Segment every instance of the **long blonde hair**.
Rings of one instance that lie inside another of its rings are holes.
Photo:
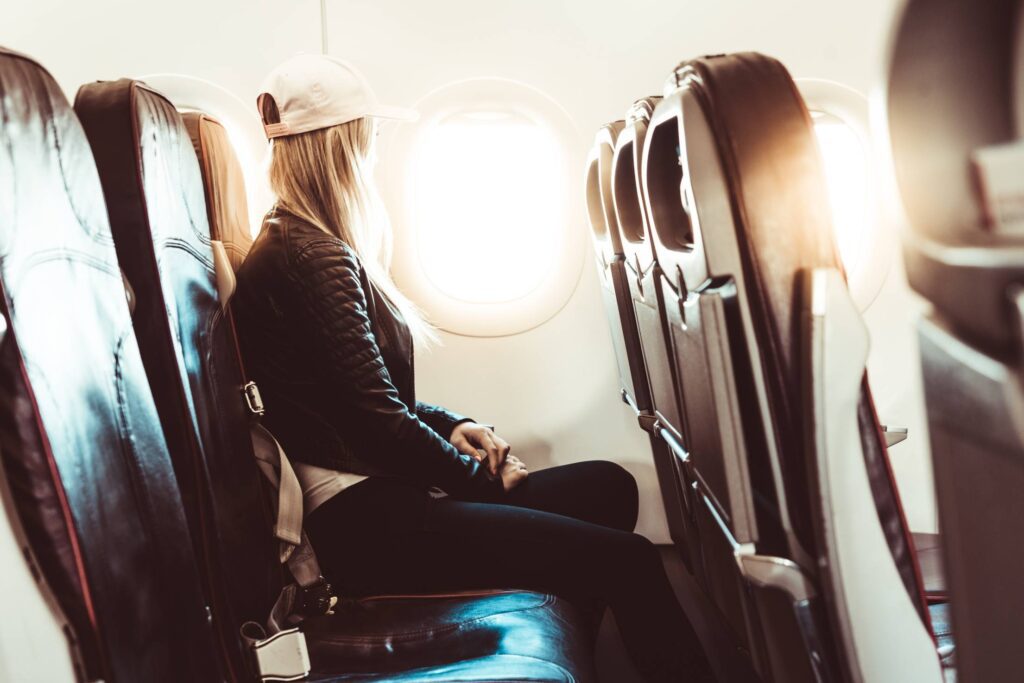
[[[389,273],[392,250],[392,234],[388,217],[373,177],[371,158],[376,135],[375,122],[366,117],[351,122],[303,133],[273,139],[269,173],[271,188],[276,195],[278,207],[338,238],[350,246],[359,258],[371,282],[406,321],[416,342],[423,344],[436,341],[435,331],[424,319],[417,307],[397,288]]]

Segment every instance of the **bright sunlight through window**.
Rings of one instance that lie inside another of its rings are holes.
[[[823,162],[839,251],[846,271],[851,274],[860,266],[865,255],[864,251],[869,242],[868,233],[872,226],[868,180],[868,158],[864,143],[853,128],[837,117],[823,112],[813,112],[814,126]]]
[[[420,262],[427,277],[445,295],[468,303],[495,304],[523,298],[541,286],[557,265],[554,260],[561,254],[567,219],[564,192],[562,147],[551,128],[515,111],[464,111],[443,117],[422,133],[413,156],[412,210]]]

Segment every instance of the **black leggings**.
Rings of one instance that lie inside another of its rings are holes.
[[[606,604],[612,610],[630,656],[640,671],[651,681],[713,681],[713,677],[696,635],[676,599],[654,544],[632,531],[637,520],[638,494],[634,478],[616,463],[593,460],[534,472],[500,504],[473,503],[447,498],[432,498],[424,489],[398,479],[371,478],[353,486],[322,505],[309,516],[306,525],[326,576],[344,594],[422,593],[465,589],[520,588],[553,593],[569,600],[592,614],[600,614]]]

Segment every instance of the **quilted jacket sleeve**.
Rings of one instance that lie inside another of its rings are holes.
[[[416,402],[416,414],[419,419],[444,438],[449,439],[455,426],[465,422],[474,422],[471,418],[460,415],[442,407],[422,402]]]
[[[395,475],[416,480],[428,486],[438,486],[452,495],[471,500],[497,500],[504,494],[500,479],[493,479],[475,459],[464,455],[406,407],[391,381],[372,330],[360,273],[361,268],[353,252],[339,240],[325,238],[306,243],[294,256],[289,273],[299,299],[296,314],[304,336],[311,341],[309,351],[330,382],[336,387],[337,413],[333,418],[362,459]]]

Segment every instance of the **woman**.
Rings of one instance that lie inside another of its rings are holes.
[[[713,679],[697,638],[675,598],[654,545],[633,532],[638,507],[636,482],[624,469],[610,462],[584,462],[530,473],[492,429],[444,409],[415,401],[412,338],[427,339],[431,330],[389,278],[387,267],[389,229],[372,181],[377,118],[405,118],[408,112],[379,105],[364,79],[348,64],[317,56],[297,56],[271,73],[259,102],[268,137],[273,140],[270,181],[278,200],[240,271],[233,305],[247,367],[262,390],[267,424],[295,463],[306,499],[306,526],[327,578],[344,595],[425,592],[481,588],[524,588],[555,593],[598,616],[609,605],[636,666],[652,681],[708,681]]]

